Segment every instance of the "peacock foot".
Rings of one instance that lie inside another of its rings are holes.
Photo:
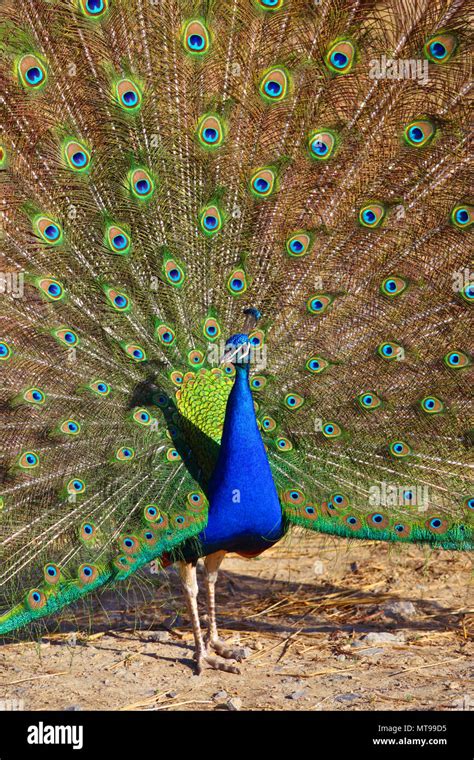
[[[241,661],[247,657],[246,652],[244,648],[240,647],[231,648],[225,645],[227,644],[219,639],[211,639],[206,642],[207,649],[211,648],[213,650],[221,657],[225,659],[232,659],[238,662],[243,662]]]
[[[221,661],[217,658],[209,655],[204,652],[195,654],[196,666],[196,674],[200,675],[206,666],[212,669],[236,674],[240,674],[240,670],[235,666]]]

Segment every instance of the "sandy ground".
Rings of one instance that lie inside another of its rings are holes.
[[[231,556],[224,563],[217,588],[218,620],[223,638],[245,648],[247,657],[240,666],[241,675],[206,670],[200,677],[193,674],[192,638],[175,568],[153,575],[153,593],[106,596],[90,623],[83,616],[78,625],[63,619],[61,633],[51,624],[40,641],[7,642],[0,647],[0,708],[80,710],[389,710],[473,710],[474,696],[468,685],[473,668],[469,638],[469,600],[470,557],[450,552],[432,552],[419,547],[394,547],[373,542],[347,542],[317,535],[292,537],[253,561]]]

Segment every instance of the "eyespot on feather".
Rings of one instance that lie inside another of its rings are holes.
[[[18,61],[17,68],[18,77],[21,85],[28,90],[40,90],[47,83],[47,71],[45,65],[38,56],[30,53],[22,56]]]
[[[91,159],[91,155],[86,146],[75,140],[67,140],[63,146],[63,153],[67,167],[78,173],[87,171],[90,165]]]
[[[210,47],[210,37],[209,32],[203,21],[198,19],[194,19],[189,21],[184,25],[182,39],[185,52],[192,56],[199,57],[205,55],[208,51]]]
[[[330,72],[337,75],[343,75],[350,72],[354,64],[356,56],[356,51],[355,46],[352,41],[345,39],[334,42],[328,49],[324,58],[325,63]]]

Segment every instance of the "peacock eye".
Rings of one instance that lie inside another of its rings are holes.
[[[271,195],[275,188],[276,184],[276,176],[274,171],[270,168],[262,168],[255,171],[250,180],[250,190],[255,197],[262,198],[266,198]]]
[[[124,79],[119,82],[116,87],[116,94],[118,105],[127,111],[137,111],[141,105],[141,94],[136,84],[130,80]]]
[[[411,448],[408,444],[403,441],[396,440],[390,443],[389,446],[389,450],[392,455],[397,458],[402,458],[408,456],[412,452]]]
[[[467,204],[463,204],[455,206],[451,213],[451,221],[454,225],[460,229],[466,229],[471,226],[474,220],[474,207]]]
[[[328,439],[332,439],[340,437],[342,434],[342,430],[340,426],[336,423],[331,421],[332,422],[327,422],[323,424],[322,431],[323,436]]]
[[[181,288],[185,280],[185,275],[184,266],[173,258],[171,257],[165,251],[163,266],[163,273],[167,283],[178,289]]]
[[[67,484],[66,489],[69,494],[74,495],[83,494],[86,490],[86,485],[84,481],[78,478],[72,478]]]
[[[250,385],[251,389],[255,391],[259,391],[263,390],[267,382],[267,379],[263,376],[255,376],[250,380]]]
[[[326,160],[333,155],[336,144],[336,139],[334,133],[327,131],[315,131],[310,134],[308,141],[308,146],[312,157],[319,160]]]
[[[45,216],[38,216],[33,221],[33,227],[35,232],[38,233],[42,240],[47,244],[51,246],[61,244],[63,236],[62,229],[58,222],[55,221],[49,217]]]
[[[428,396],[423,398],[420,403],[422,410],[428,414],[436,414],[442,412],[444,409],[444,405],[441,400],[434,396]]]
[[[79,434],[81,430],[81,427],[79,423],[72,419],[68,419],[61,424],[59,428],[60,432],[66,435],[75,436]]]
[[[439,534],[445,533],[448,527],[447,521],[437,516],[435,516],[430,518],[426,521],[425,525],[430,531],[434,533]]]
[[[203,325],[203,333],[205,337],[209,340],[213,342],[219,337],[221,333],[221,329],[219,324],[216,319],[212,317],[208,317],[205,321]]]
[[[461,297],[468,303],[473,303],[474,301],[474,282],[473,282],[466,284],[462,290],[461,291]]]
[[[147,357],[144,349],[136,344],[129,344],[121,343],[122,347],[125,352],[130,358],[136,362],[146,361]]]
[[[81,9],[83,14],[87,17],[91,19],[96,19],[101,17],[107,12],[109,0],[80,0],[79,5]]]
[[[29,403],[37,405],[42,405],[46,402],[46,397],[44,393],[38,387],[34,387],[28,389],[23,392],[23,400]]]
[[[361,393],[357,398],[358,403],[361,408],[370,411],[376,409],[381,406],[382,400],[374,393]]]
[[[33,610],[39,609],[45,606],[47,602],[47,598],[43,591],[39,589],[32,589],[28,594],[26,600],[28,607]]]
[[[191,350],[188,354],[188,362],[190,365],[195,367],[200,366],[204,363],[204,355],[201,351],[197,350]]]
[[[65,296],[65,292],[62,285],[59,281],[48,278],[44,278],[36,280],[35,284],[38,288],[48,300],[53,301],[57,301],[61,300]]]
[[[40,461],[37,453],[32,451],[22,453],[18,461],[18,464],[21,469],[33,469],[38,466]]]
[[[281,497],[283,502],[288,504],[299,505],[303,504],[305,501],[305,496],[303,492],[297,488],[293,488],[283,492]]]
[[[379,227],[382,223],[386,215],[386,208],[380,203],[370,203],[360,209],[359,214],[359,223],[364,227],[372,229]]]
[[[77,334],[74,331],[67,328],[62,328],[53,331],[53,335],[59,342],[68,347],[73,347],[78,345],[79,341]]]
[[[329,362],[321,357],[315,356],[307,360],[306,365],[305,364],[307,370],[314,374],[320,374],[329,366]]]
[[[197,136],[200,143],[203,147],[212,149],[213,150],[221,146],[224,139],[224,129],[220,117],[216,114],[208,114],[203,116],[199,122],[197,130]]]
[[[165,324],[158,324],[155,330],[155,336],[162,344],[167,346],[173,344],[176,338],[175,333],[172,328]]]
[[[227,288],[229,292],[233,295],[240,295],[244,293],[247,289],[247,280],[246,275],[243,269],[237,269],[232,272],[227,281]]]
[[[107,299],[110,305],[117,311],[121,312],[125,312],[129,311],[131,307],[131,303],[129,297],[124,293],[119,291],[115,288],[105,285],[103,288]]]
[[[95,393],[100,396],[107,396],[110,392],[111,388],[107,383],[101,380],[97,380],[90,383],[87,388]]]
[[[428,39],[424,46],[424,54],[427,59],[433,63],[442,64],[448,62],[455,51],[458,43],[455,35],[450,33],[445,33],[443,34],[438,34]]]
[[[125,446],[117,449],[114,454],[115,460],[120,462],[129,461],[133,459],[135,455],[134,449],[130,447]]]
[[[129,183],[130,191],[133,197],[139,200],[147,200],[153,195],[155,187],[153,180],[149,172],[143,168],[138,168],[129,172]]]
[[[259,91],[262,98],[269,103],[279,102],[285,98],[288,93],[289,81],[289,76],[286,70],[282,68],[273,68],[266,72],[261,81],[259,87]]]
[[[11,356],[11,352],[12,354],[11,348],[8,344],[1,340],[0,345],[0,359],[1,361],[5,361],[9,359]]]
[[[380,529],[385,529],[388,525],[388,518],[381,513],[376,512],[371,514],[367,516],[367,521],[370,526]]]
[[[471,361],[469,357],[464,353],[460,351],[452,351],[444,356],[444,361],[445,365],[451,369],[461,369],[470,365]]]
[[[403,358],[404,352],[402,346],[393,342],[387,342],[380,344],[377,348],[377,352],[381,358],[389,361],[396,360]]]
[[[58,566],[54,564],[47,564],[44,568],[44,578],[47,584],[54,584],[58,582],[60,578],[60,571]]]
[[[284,399],[284,403],[287,408],[292,410],[296,410],[302,406],[304,402],[304,398],[300,395],[296,393],[287,393]]]
[[[404,138],[407,144],[412,147],[419,148],[425,146],[431,142],[435,134],[436,130],[434,123],[428,120],[419,120],[408,123],[404,129]]]
[[[201,229],[207,236],[212,236],[221,230],[223,223],[223,217],[219,208],[215,205],[209,205],[202,210],[199,217],[199,221]]]
[[[65,143],[63,148],[66,165],[74,171],[81,172],[85,171],[89,167],[91,158],[90,152],[88,150],[84,145],[74,140],[70,140]]]
[[[266,10],[278,10],[283,6],[284,0],[257,0],[259,5]]]
[[[166,457],[167,461],[171,462],[175,462],[180,460],[181,458],[178,451],[174,448],[169,448],[166,453]]]
[[[199,57],[203,55],[209,50],[210,44],[210,40],[209,33],[205,25],[199,20],[191,20],[185,25],[183,33],[183,45],[186,52],[191,55]]]
[[[182,372],[178,371],[172,371],[170,375],[170,378],[174,385],[178,386],[178,387],[182,385],[183,384],[184,376]]]
[[[348,73],[352,69],[355,59],[355,48],[353,43],[349,40],[342,40],[330,46],[325,56],[324,60],[327,67],[332,73],[339,75]]]
[[[340,493],[334,493],[329,497],[328,504],[332,504],[339,508],[346,508],[349,504],[349,499],[344,495]]]
[[[382,294],[386,296],[391,297],[397,296],[404,292],[408,286],[408,282],[404,279],[398,276],[393,276],[385,278],[382,283],[380,287]]]
[[[264,430],[269,432],[273,431],[276,427],[276,422],[273,418],[269,416],[266,416],[262,418],[261,423]]]
[[[306,301],[307,308],[310,313],[315,315],[319,315],[325,313],[334,300],[334,297],[328,294],[318,293],[319,294],[314,294]]]
[[[116,224],[111,224],[106,228],[105,239],[105,244],[112,253],[122,255],[126,255],[129,253],[131,246],[131,240],[129,234],[120,226]]]
[[[311,243],[311,236],[306,232],[302,231],[294,234],[286,240],[286,252],[293,257],[300,257],[305,255],[309,252]]]
[[[45,66],[36,55],[28,54],[22,57],[18,62],[17,67],[17,71],[20,83],[26,89],[35,90],[39,90],[46,84],[47,78],[47,72]]]

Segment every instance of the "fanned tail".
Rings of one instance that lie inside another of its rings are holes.
[[[133,573],[140,565],[196,537],[207,520],[206,485],[216,457],[233,366],[217,367],[223,340],[241,326],[244,306],[256,307],[264,317],[250,335],[254,353],[251,380],[259,420],[287,520],[334,535],[427,542],[447,548],[472,549],[472,490],[468,420],[472,359],[467,342],[473,285],[468,254],[473,212],[469,168],[467,5],[447,0],[391,3],[215,0],[211,2],[25,1],[5,5],[2,41],[7,58],[2,81],[4,125],[0,149],[3,220],[1,269],[5,283],[0,321],[0,409],[4,430],[1,457],[0,567],[1,633],[6,633]]]

